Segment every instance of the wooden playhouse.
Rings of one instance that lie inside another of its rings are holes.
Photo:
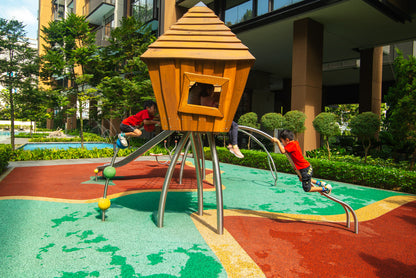
[[[161,119],[162,129],[167,130],[206,132],[228,132],[243,93],[250,69],[255,59],[241,42],[219,18],[207,7],[203,4],[198,4],[192,8],[165,33],[156,40],[140,58],[147,64]],[[215,98],[214,104],[206,105],[200,101],[203,92],[193,89],[198,88],[209,88],[209,96]]]

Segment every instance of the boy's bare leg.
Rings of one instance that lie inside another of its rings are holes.
[[[130,132],[124,133],[124,137],[125,136],[139,137],[143,134],[142,133],[139,129],[135,129],[134,132]]]

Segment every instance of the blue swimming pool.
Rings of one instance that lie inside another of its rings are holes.
[[[81,148],[81,143],[27,143],[27,144],[23,146],[23,150],[45,149],[57,149],[57,150],[73,148]],[[84,148],[91,150],[94,148],[100,149],[105,148],[113,148],[113,144],[105,143],[84,143]]]

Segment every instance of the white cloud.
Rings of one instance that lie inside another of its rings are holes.
[[[22,22],[26,25],[30,25],[37,24],[37,18],[28,8],[24,7],[19,8],[11,7],[5,11],[5,15],[6,19],[15,19]]]
[[[38,5],[38,1],[28,0],[7,0],[5,1],[1,1],[0,6],[0,17],[9,20],[13,19],[17,20],[21,22],[26,26],[25,31],[27,32],[27,36],[31,38],[37,38],[38,21],[37,19]]]

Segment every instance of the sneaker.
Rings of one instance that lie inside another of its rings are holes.
[[[118,138],[121,144],[125,147],[129,146],[128,145],[127,139],[120,133],[118,136]]]
[[[332,190],[332,186],[329,184],[327,184],[321,188],[323,188],[323,191],[321,192],[328,194],[330,194]]]
[[[316,185],[319,186],[325,187],[326,183],[327,182],[321,181],[316,181]]]
[[[244,158],[244,156],[239,149],[238,146],[233,146],[233,147],[229,149],[231,153],[235,155],[238,158]]]

